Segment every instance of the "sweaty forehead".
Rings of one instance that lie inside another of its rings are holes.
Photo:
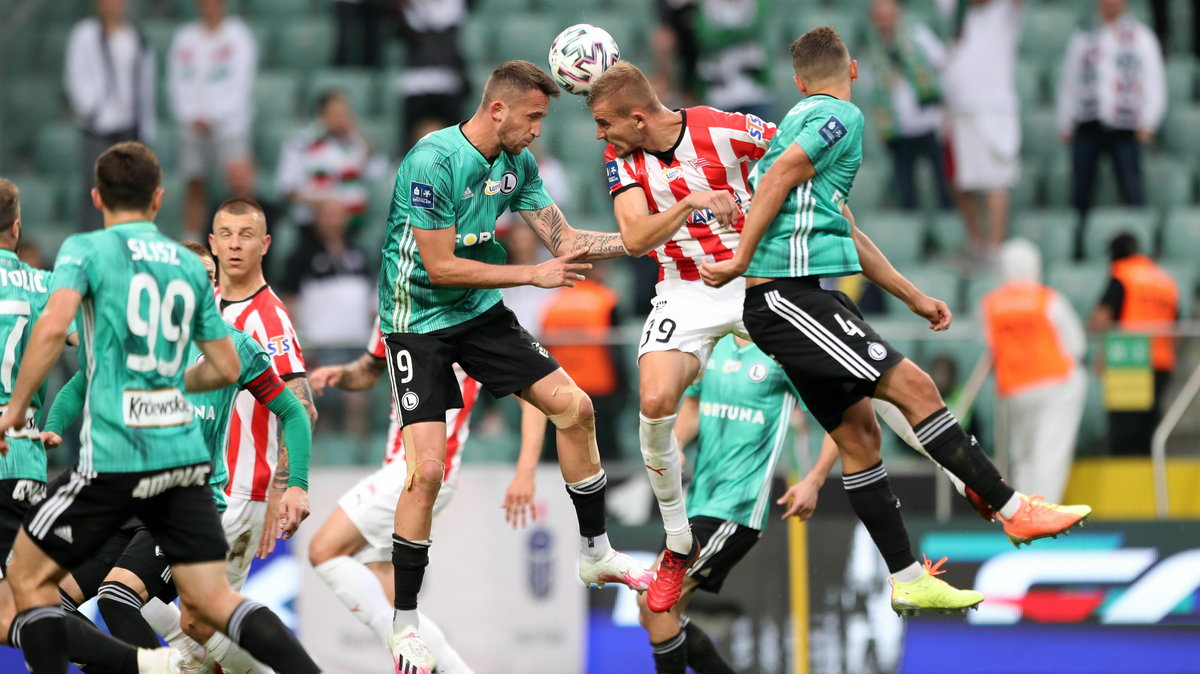
[[[516,110],[529,113],[536,112],[540,112],[544,114],[548,111],[549,101],[549,97],[539,89],[530,89],[514,97],[511,103],[511,107]]]
[[[213,224],[213,232],[224,230],[239,232],[249,228],[258,235],[265,235],[266,231],[265,221],[260,213],[254,212],[242,214],[232,214],[226,211],[221,211],[215,216]]]

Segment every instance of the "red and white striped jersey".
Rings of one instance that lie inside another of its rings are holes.
[[[225,492],[228,496],[259,501],[265,501],[275,469],[279,446],[277,417],[246,391],[240,391],[237,395],[230,421],[226,458],[229,471],[229,480]],[[286,380],[305,373],[303,353],[286,307],[270,287],[265,286],[247,299],[235,302],[220,300],[219,305],[226,321],[250,335],[263,346],[270,357],[276,374]]]
[[[659,279],[700,280],[699,267],[706,260],[720,261],[732,257],[744,222],[744,212],[750,201],[749,182],[750,161],[762,158],[776,130],[776,126],[753,115],[723,112],[705,105],[680,110],[683,117],[683,128],[675,146],[663,154],[638,149],[625,157],[618,157],[611,144],[605,148],[605,165],[610,193],[613,197],[626,190],[640,187],[644,192],[650,214],[665,211],[694,191],[729,190],[742,206],[743,213],[732,227],[718,225],[710,210],[695,210],[682,222],[679,230],[673,237],[649,254],[660,264]]]
[[[453,369],[462,393],[463,407],[459,409],[449,409],[446,414],[447,434],[445,482],[452,483],[456,480],[459,467],[461,463],[462,450],[469,436],[469,420],[480,389],[480,383],[468,376],[458,364],[454,364]],[[405,456],[400,421],[393,401],[390,412],[390,420],[387,436],[386,452],[383,465],[387,465],[395,461],[405,461]],[[375,335],[368,345],[368,351],[372,356],[382,359],[386,357],[386,347],[376,318]]]

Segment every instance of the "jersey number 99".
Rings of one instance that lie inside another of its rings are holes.
[[[183,359],[183,355],[190,338],[191,323],[196,303],[193,289],[187,282],[177,279],[170,281],[163,292],[154,277],[147,273],[138,273],[131,278],[127,308],[127,320],[130,334],[144,339],[145,353],[137,353],[135,348],[131,348],[126,359],[126,368],[138,372],[156,372],[165,377],[172,377],[178,372]],[[160,359],[156,348],[160,337],[173,346],[173,353],[168,360]],[[143,295],[147,300],[143,311]]]

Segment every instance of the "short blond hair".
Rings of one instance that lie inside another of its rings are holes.
[[[626,61],[618,61],[598,77],[591,85],[586,97],[586,102],[590,109],[602,101],[612,102],[616,114],[627,115],[635,108],[642,108],[650,110],[657,110],[663,106],[649,80],[636,66]]]
[[[805,33],[795,40],[790,47],[795,73],[807,83],[821,83],[849,76],[850,54],[838,31],[830,26],[821,26]]]

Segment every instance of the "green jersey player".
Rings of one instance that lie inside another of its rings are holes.
[[[81,362],[87,381],[79,464],[56,481],[45,500],[33,508],[16,541],[9,574],[19,612],[11,629],[34,672],[66,673],[68,654],[61,648],[66,632],[56,584],[68,570],[89,557],[129,518],[136,515],[146,524],[170,564],[182,601],[199,620],[231,636],[264,663],[282,671],[307,673],[319,671],[289,630],[267,609],[232,592],[223,572],[226,544],[207,482],[211,469],[192,407],[183,394],[228,386],[238,378],[239,359],[217,308],[202,265],[181,246],[159,233],[152,220],[162,206],[161,172],[153,152],[136,141],[110,147],[96,162],[93,204],[103,212],[105,230],[68,237],[59,251],[46,308],[34,327],[8,406],[0,419],[0,454],[8,451],[7,431],[25,426],[28,407],[60,353],[72,320],[80,313]],[[185,351],[193,340],[205,356],[201,362],[186,368]]]
[[[396,411],[403,431],[410,478],[397,504],[392,559],[395,570],[395,612],[390,646],[397,671],[427,674],[435,664],[417,629],[417,596],[427,564],[432,507],[444,476],[446,443],[445,412],[463,405],[452,364],[456,362],[495,396],[518,395],[541,410],[557,426],[560,465],[578,516],[583,548],[579,574],[586,583],[620,582],[644,590],[652,574],[608,545],[604,521],[605,476],[596,445],[592,402],[503,305],[499,288],[526,285],[550,288],[572,285],[590,265],[575,260],[611,258],[627,254],[618,233],[581,232],[571,228],[544,188],[529,146],[538,136],[551,99],[560,93],[548,74],[526,61],[506,61],[488,77],[479,107],[468,121],[427,135],[412,148],[399,168],[388,218],[379,291],[381,321]],[[520,214],[557,258],[535,266],[505,264],[505,253],[496,238],[496,219],[508,210]]]
[[[1065,507],[1027,498],[1007,485],[973,438],[969,437],[946,407],[931,379],[878,335],[847,295],[822,289],[820,278],[862,272],[868,279],[899,298],[938,331],[948,329],[952,317],[945,303],[925,295],[895,269],[856,224],[847,202],[861,156],[862,113],[850,102],[851,84],[857,77],[857,66],[834,28],[820,27],[802,35],[791,46],[796,85],[805,97],[789,111],[751,181],[756,194],[734,259],[704,265],[701,273],[706,282],[717,286],[746,273],[745,324],[756,344],[781,364],[812,413],[838,444],[843,464],[843,484],[857,515],[867,528],[892,573],[892,607],[899,613],[964,610],[984,600],[979,592],[958,590],[935,578],[937,567],[917,563],[880,457],[880,433],[869,398],[877,397],[894,404],[903,414],[930,457],[958,478],[984,503],[999,512],[1008,536],[1015,544],[1056,535],[1080,523],[1091,512],[1087,506]]]

